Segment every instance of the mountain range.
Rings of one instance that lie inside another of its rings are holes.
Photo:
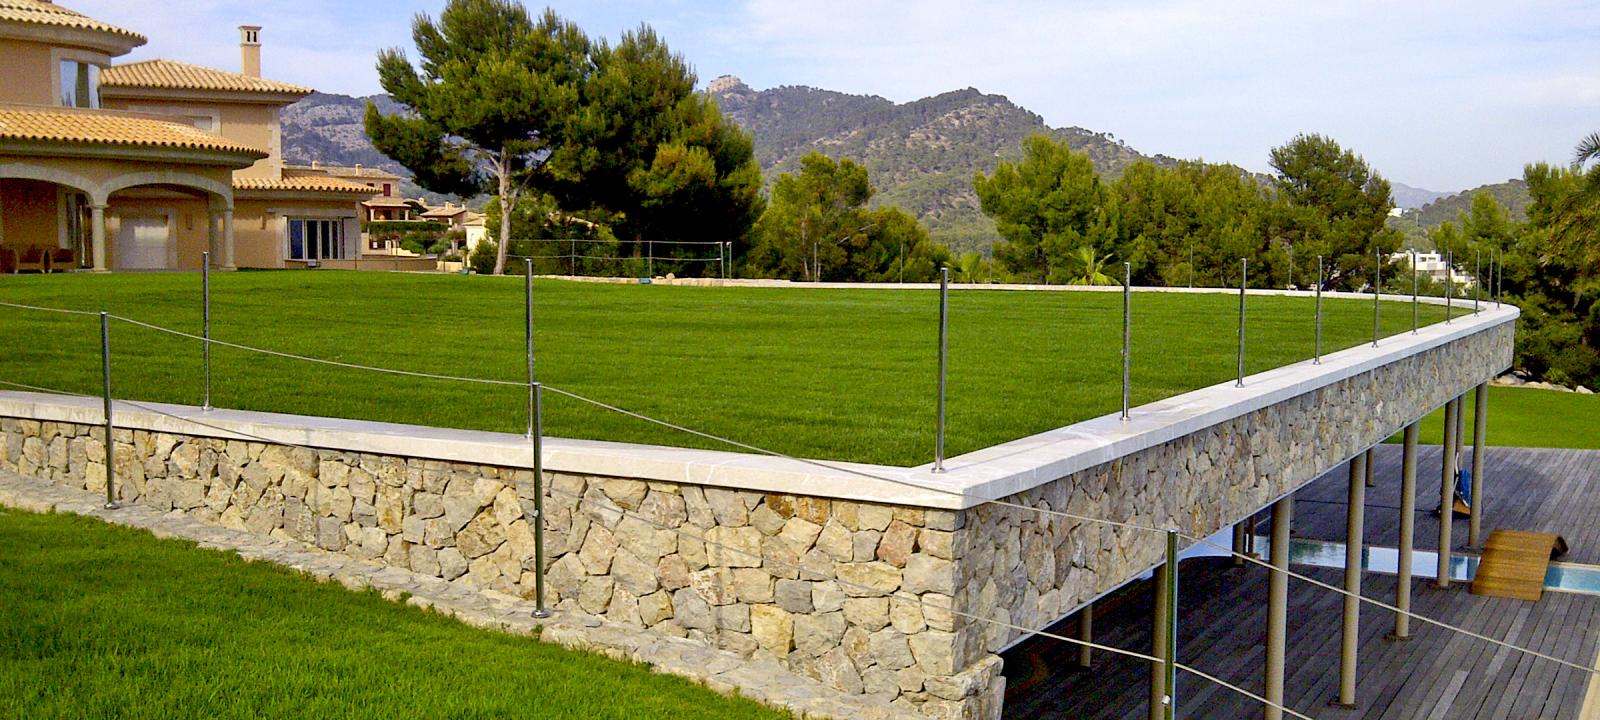
[[[878,96],[856,95],[803,86],[786,86],[756,91],[732,75],[711,80],[706,89],[733,121],[753,133],[757,160],[769,185],[781,173],[796,171],[800,158],[814,150],[833,157],[848,157],[865,165],[876,190],[873,204],[898,206],[918,217],[933,237],[959,251],[987,249],[998,237],[993,223],[983,214],[970,184],[975,172],[991,173],[999,161],[1020,159],[1022,140],[1033,133],[1044,133],[1089,156],[1102,176],[1112,180],[1134,162],[1176,163],[1170,156],[1139,152],[1111,134],[1078,127],[1050,127],[1041,117],[1001,96],[967,88],[899,104]],[[297,164],[361,165],[381,168],[409,178],[407,170],[374,149],[363,130],[362,117],[369,100],[386,114],[403,109],[385,94],[361,98],[316,92],[285,109],[281,115],[285,161]],[[1397,207],[1417,208],[1450,195],[1392,182]],[[437,202],[446,199],[405,182],[403,193]]]

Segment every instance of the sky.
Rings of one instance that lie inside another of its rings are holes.
[[[702,84],[722,74],[736,75],[757,90],[784,85],[805,85],[905,102],[966,86],[1006,96],[1056,127],[1075,126],[1110,133],[1142,152],[1233,163],[1266,172],[1268,151],[1302,132],[1320,132],[1355,150],[1390,180],[1433,190],[1455,191],[1516,177],[1528,161],[1567,162],[1580,137],[1600,130],[1600,2],[1232,2],[1217,0],[1138,2],[1036,2],[1028,0],[877,2],[872,0],[554,1],[551,7],[593,36],[614,38],[644,22],[653,27],[696,68]],[[381,92],[373,66],[377,49],[397,46],[411,51],[410,24],[416,12],[437,14],[445,0],[59,0],[62,5],[149,36],[150,42],[122,60],[163,57],[237,70],[238,24],[262,24],[264,75],[329,92],[359,95]]]

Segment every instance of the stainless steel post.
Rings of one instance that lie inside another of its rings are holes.
[[[1337,704],[1346,708],[1355,706],[1357,657],[1364,523],[1365,477],[1368,467],[1369,452],[1356,455],[1350,462],[1347,513],[1347,536],[1346,540],[1343,609],[1339,694]]]
[[[647,242],[647,275],[652,278],[654,278],[653,267],[653,238]]]
[[[735,275],[735,269],[733,265],[734,260],[733,255],[732,241],[725,242],[727,250],[727,278],[732,280]]]
[[[1315,319],[1315,335],[1313,365],[1319,365],[1321,352],[1323,316],[1322,303],[1322,290],[1324,270],[1324,262],[1323,257],[1318,255],[1318,273],[1315,285],[1316,302]]]
[[[535,437],[537,415],[537,386],[535,382],[535,369],[533,327],[533,284],[532,259],[525,259],[525,335],[528,393],[527,436]]]
[[[1170,623],[1171,607],[1169,603],[1170,595],[1168,585],[1170,578],[1165,565],[1155,569],[1153,581],[1154,602],[1152,607],[1151,646],[1151,655],[1163,661],[1150,664],[1147,711],[1149,720],[1162,720],[1166,717],[1167,697],[1165,685],[1165,666],[1169,649],[1167,627]]]
[[[1164,720],[1174,720],[1176,713],[1176,672],[1178,609],[1178,532],[1170,528],[1167,532],[1166,561],[1163,570],[1165,577],[1164,587],[1166,595],[1163,603],[1166,609],[1165,625],[1159,630],[1166,636],[1162,670],[1164,691]]]
[[[1470,486],[1469,546],[1476,548],[1481,547],[1480,538],[1484,501],[1483,493],[1488,397],[1488,382],[1476,386],[1474,396],[1475,406],[1474,418],[1472,474]]]
[[[108,509],[116,508],[114,456],[114,430],[111,376],[111,361],[109,341],[109,314],[103,310],[100,314],[101,356],[103,390],[104,434],[105,502],[104,507]]]
[[[577,276],[576,267],[577,262],[576,239],[574,238],[569,241],[569,265],[571,269],[572,278]]]
[[[1482,288],[1482,279],[1481,250],[1475,250],[1475,270],[1473,284],[1473,312],[1476,316],[1480,311],[1479,300]]]
[[[1131,394],[1131,263],[1124,262],[1123,318],[1122,357],[1122,407],[1121,420],[1126,421],[1130,420]]]
[[[1079,612],[1078,639],[1083,642],[1078,648],[1078,666],[1083,669],[1088,669],[1092,667],[1092,659],[1093,649],[1088,643],[1093,643],[1094,602],[1090,602]]]
[[[1264,688],[1264,697],[1270,703],[1264,706],[1264,717],[1268,720],[1281,720],[1283,714],[1280,708],[1284,699],[1284,679],[1285,659],[1290,528],[1293,514],[1293,495],[1282,497],[1273,505],[1270,553],[1270,561],[1273,568],[1269,576],[1269,587]]]
[[[1289,263],[1288,272],[1288,289],[1294,289],[1295,285],[1294,278],[1294,272],[1295,268],[1294,261],[1294,247],[1291,242],[1288,246],[1288,259]]]
[[[819,243],[814,241],[813,246],[813,262],[814,282],[820,282],[820,270],[819,247]]]
[[[1398,611],[1395,615],[1394,633],[1389,637],[1396,640],[1409,640],[1409,611],[1411,595],[1414,530],[1416,459],[1420,423],[1415,422],[1405,427],[1403,445],[1403,463],[1399,517],[1400,521],[1396,595],[1395,604]]]
[[[1504,260],[1501,256],[1498,265],[1498,274],[1495,281],[1495,286],[1496,306],[1500,307],[1503,297],[1503,270]]]
[[[545,574],[544,531],[542,449],[542,384],[533,383],[534,415],[534,431],[531,436],[534,505],[535,575],[535,608],[533,616],[537,618],[548,618],[551,614],[545,603]]]
[[[210,323],[211,315],[209,285],[210,251],[204,251],[202,255],[203,326],[203,399],[202,410],[212,410],[211,395],[211,344]]]
[[[1381,304],[1381,274],[1382,256],[1381,251],[1375,251],[1374,288],[1374,302],[1373,306],[1374,314],[1373,337],[1372,346],[1377,348],[1381,334],[1380,310]]]
[[[1411,253],[1411,268],[1413,272],[1413,325],[1412,334],[1416,334],[1419,328],[1419,314],[1418,283],[1419,273],[1416,263],[1416,253],[1413,249]]]
[[[943,472],[944,468],[946,407],[948,316],[949,267],[942,267],[940,280],[938,390],[937,407],[936,447],[933,472]]]
[[[1245,366],[1246,314],[1246,297],[1248,262],[1248,258],[1241,258],[1241,278],[1239,298],[1239,316],[1238,339],[1237,368],[1238,376],[1236,387],[1244,388]]]
[[[1448,324],[1452,321],[1453,307],[1453,251],[1446,252],[1446,286],[1445,290],[1447,314],[1445,322]]]
[[[1459,399],[1453,399],[1445,404],[1445,421],[1441,449],[1443,456],[1441,465],[1439,543],[1438,543],[1436,587],[1443,589],[1450,587],[1451,580],[1449,575],[1452,544],[1453,499],[1454,479],[1456,468],[1454,451],[1456,443],[1455,436],[1459,406]]]
[[[1188,249],[1189,261],[1189,279],[1188,286],[1191,290],[1194,286],[1194,266],[1193,247],[1191,242]]]

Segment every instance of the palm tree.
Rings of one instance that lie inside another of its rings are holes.
[[[1069,279],[1069,284],[1082,285],[1116,285],[1120,282],[1104,272],[1111,255],[1099,256],[1092,246],[1085,245],[1077,248],[1068,256],[1069,261],[1076,265],[1073,277]]]
[[[1600,131],[1589,135],[1581,140],[1575,150],[1574,164],[1580,168],[1590,160],[1600,159]]]

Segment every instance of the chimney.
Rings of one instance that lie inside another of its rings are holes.
[[[241,74],[254,77],[261,77],[261,61],[260,34],[261,26],[240,25]]]

